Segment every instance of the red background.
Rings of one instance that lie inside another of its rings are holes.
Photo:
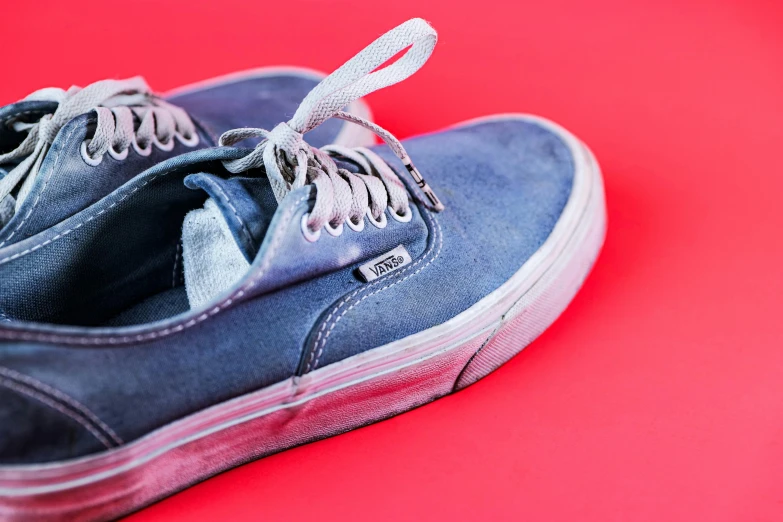
[[[490,2],[395,0],[386,2],[314,1],[135,1],[119,3],[99,2],[5,2],[0,11],[4,73],[0,88],[0,103],[10,102],[37,88],[141,74],[158,90],[240,69],[273,64],[294,64],[332,70],[384,31],[414,15],[429,19],[440,33],[440,42],[429,64],[411,80],[368,97],[380,125],[403,137],[494,112],[524,111],[544,115],[570,128],[594,149],[605,173],[610,222],[607,242],[593,273],[569,309],[543,336],[497,372],[464,391],[385,422],[279,454],[223,474],[134,515],[134,522],[165,520],[383,520],[666,521],[783,520],[783,395],[781,198],[783,193],[783,5],[779,2],[572,1],[564,0]]]

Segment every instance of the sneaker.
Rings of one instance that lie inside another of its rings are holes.
[[[73,87],[67,91],[55,88],[40,89],[19,102],[0,108],[0,247],[20,241],[53,226],[95,202],[144,170],[166,159],[191,150],[214,146],[219,133],[247,125],[273,125],[294,112],[299,101],[325,76],[317,72],[292,68],[265,68],[222,77],[178,89],[162,97],[154,96],[142,78],[99,81],[82,89]],[[356,131],[356,126],[333,120],[315,130],[308,139],[320,145],[342,143],[351,146],[373,144],[371,133]],[[369,115],[366,104],[358,100],[347,110],[365,118]]]
[[[568,131],[544,119],[523,115],[494,116],[400,143],[385,129],[339,110],[352,100],[407,78],[430,57],[437,35],[427,23],[415,18],[385,34],[313,89],[290,120],[270,130],[242,129],[222,135],[223,147],[189,153],[157,165],[98,203],[42,234],[15,245],[0,260],[2,275],[0,341],[0,516],[25,518],[42,513],[69,519],[105,519],[120,516],[235,465],[393,416],[465,387],[493,371],[542,333],[572,300],[600,251],[606,227],[601,173],[590,151]],[[389,147],[309,147],[301,135],[334,115],[375,131]],[[265,138],[252,150],[229,146],[249,137]],[[375,70],[406,48],[399,60]]]

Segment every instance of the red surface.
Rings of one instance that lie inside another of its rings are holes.
[[[296,64],[331,70],[385,30],[413,15],[429,19],[442,36],[431,62],[411,80],[369,97],[379,123],[402,137],[494,112],[525,111],[547,116],[571,129],[593,148],[605,172],[610,224],[607,243],[594,271],[573,304],[549,331],[499,371],[463,392],[382,423],[277,455],[223,474],[134,515],[134,522],[168,520],[362,520],[687,521],[783,520],[783,356],[781,211],[783,188],[783,4],[756,2],[592,1],[429,2],[406,0],[387,2],[204,1],[136,2],[71,2],[68,7],[42,2],[6,2],[0,10],[4,71],[0,102],[10,102],[36,88],[142,74],[159,90],[230,71],[269,64]]]

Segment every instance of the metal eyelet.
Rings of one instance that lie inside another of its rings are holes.
[[[388,223],[387,217],[385,212],[382,212],[379,219],[377,220],[373,217],[371,212],[368,208],[367,214],[368,220],[377,228],[382,229],[386,227]]]
[[[155,134],[152,141],[154,145],[159,149],[165,152],[169,152],[174,149],[175,140],[172,136],[166,143],[161,142]]]
[[[406,209],[405,213],[401,215],[396,212],[392,207],[388,207],[389,213],[393,219],[399,222],[406,223],[411,221],[413,213],[409,205]]]
[[[87,145],[89,144],[90,140],[83,140],[80,149],[83,160],[89,165],[94,167],[100,164],[103,159],[103,155],[101,155],[96,158],[91,157],[87,149]]]
[[[344,228],[343,223],[341,223],[336,227],[332,227],[331,224],[327,223],[324,226],[324,228],[331,236],[336,237],[342,235]]]
[[[353,223],[351,219],[350,218],[345,221],[347,222],[345,222],[350,229],[356,232],[360,232],[364,230],[365,226],[365,221],[363,216],[359,221],[358,223]]]
[[[137,154],[144,157],[150,156],[152,150],[152,146],[149,142],[145,148],[141,148],[136,139],[134,138],[132,145]]]
[[[126,159],[129,153],[127,148],[120,152],[116,151],[112,145],[108,150],[108,152],[112,158],[113,158],[118,161],[122,161]]]
[[[314,231],[310,230],[308,223],[309,218],[310,214],[306,213],[302,216],[301,225],[301,229],[304,236],[306,240],[312,243],[317,241],[320,237],[321,233],[321,229]]]
[[[200,140],[197,132],[193,132],[192,136],[186,137],[177,130],[175,136],[179,142],[188,147],[194,147],[198,145]]]

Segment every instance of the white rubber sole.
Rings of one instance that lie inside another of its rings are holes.
[[[297,76],[321,82],[328,74],[317,70],[303,67],[291,66],[269,66],[235,72],[181,86],[161,94],[164,98],[207,89],[251,79],[282,75]],[[342,127],[333,143],[347,147],[370,147],[376,143],[375,136],[370,130],[344,121]],[[372,113],[369,106],[362,98],[351,103],[346,110],[350,113],[372,122]]]
[[[576,294],[601,249],[605,233],[606,217],[601,173],[591,153],[575,137],[546,120],[534,119],[561,134],[578,160],[572,193],[562,215],[547,241],[505,284],[466,311],[447,322],[420,333],[215,406],[168,425],[130,444],[93,456],[52,464],[0,467],[0,517],[4,520],[105,520],[131,512],[222,471],[275,452],[346,431],[398,414],[460,389],[487,375],[528,345],[556,319]]]

